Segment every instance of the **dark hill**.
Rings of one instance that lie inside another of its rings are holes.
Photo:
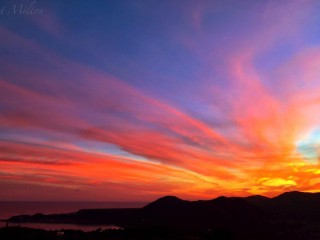
[[[142,208],[150,210],[155,209],[168,210],[178,208],[185,206],[188,202],[188,201],[181,200],[181,199],[174,196],[164,196],[166,197],[162,197],[151,203]]]
[[[287,192],[269,200],[267,205],[264,206],[268,211],[274,213],[281,218],[288,219],[305,220],[303,219],[314,220],[320,220],[320,193],[306,193],[294,191],[292,192]]]
[[[10,218],[9,221],[14,222],[56,222],[88,224],[114,224],[129,229],[160,229],[173,232],[178,231],[186,233],[201,233],[221,231],[232,232],[233,236],[239,236],[236,239],[308,239],[307,234],[320,237],[320,193],[288,192],[273,198],[269,198],[257,195],[244,198],[234,197],[220,197],[211,200],[193,201],[186,201],[173,196],[169,196],[163,197],[139,209],[84,209],[74,213],[66,214],[56,214],[46,215],[38,214],[31,216],[18,216]]]
[[[249,202],[256,203],[260,203],[265,202],[269,200],[269,198],[261,195],[252,195],[254,196],[250,196],[243,199],[247,200]]]

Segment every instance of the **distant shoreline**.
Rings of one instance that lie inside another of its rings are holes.
[[[61,230],[73,225],[80,226],[93,226],[92,232],[80,233],[86,235],[95,234],[106,239],[130,239],[133,234],[139,239],[152,239],[152,236],[160,236],[164,239],[190,239],[189,236],[195,236],[191,239],[277,239],[297,239],[301,240],[310,239],[320,239],[320,193],[306,193],[294,191],[296,192],[286,192],[273,198],[256,195],[247,197],[219,197],[211,200],[193,201],[186,201],[173,196],[165,196],[141,208],[99,209],[82,209],[72,213],[56,214],[39,214],[14,216],[4,221],[9,222],[9,227],[0,229],[0,238],[2,232],[11,239],[15,239],[16,231],[36,233],[41,234],[40,228],[34,231],[23,227],[24,224],[45,225],[62,225]],[[100,226],[119,226],[124,231],[117,231],[97,229]],[[64,233],[73,235],[78,230],[84,232],[80,229],[65,230]],[[21,228],[10,227],[10,223],[21,224]],[[54,228],[55,232],[41,232],[46,234],[57,233]],[[120,238],[112,238],[114,233]],[[222,234],[225,238],[216,238]]]
[[[107,202],[95,201],[92,202],[74,201],[17,201],[0,201],[0,219],[7,219],[13,216],[22,215],[30,215],[38,213],[46,214],[67,213],[78,211],[80,209],[110,208],[127,208],[127,207],[131,208],[142,207],[148,204],[147,202]]]

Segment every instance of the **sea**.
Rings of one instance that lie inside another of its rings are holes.
[[[46,214],[67,213],[75,212],[81,209],[92,209],[115,208],[139,208],[144,206],[148,203],[140,202],[70,202],[72,201],[64,202],[51,202],[17,201],[0,201],[0,220],[4,220],[9,218],[13,216],[22,215],[32,215],[38,213]],[[9,226],[17,226],[26,227],[49,230],[58,230],[67,229],[87,231],[92,231],[98,229],[119,229],[119,226],[109,225],[83,225],[69,224],[37,223],[9,223]],[[6,226],[6,222],[0,222],[0,227]]]

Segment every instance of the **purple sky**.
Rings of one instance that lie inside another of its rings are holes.
[[[319,149],[320,145],[320,3],[316,1],[190,1],[136,1],[28,1],[8,1],[0,2],[0,188],[0,198],[4,200],[98,200],[143,201],[170,194],[189,199],[212,198],[219,195],[233,195],[242,196],[254,194],[274,195],[289,190],[320,191]]]

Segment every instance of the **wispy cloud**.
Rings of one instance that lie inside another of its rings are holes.
[[[166,194],[175,194],[190,198],[210,198],[220,194],[229,195],[245,195],[259,193],[270,195],[293,189],[312,191],[319,190],[318,160],[310,161],[309,151],[317,155],[317,140],[313,139],[302,151],[299,142],[317,130],[319,125],[318,113],[320,84],[318,80],[319,50],[317,41],[305,32],[316,24],[316,20],[311,17],[313,2],[250,3],[236,8],[224,2],[202,2],[183,5],[174,4],[171,10],[181,17],[166,18],[163,12],[167,5],[159,5],[159,12],[150,15],[152,5],[126,5],[127,16],[97,12],[97,17],[84,21],[81,14],[94,8],[80,7],[78,15],[67,8],[60,12],[54,8],[39,22],[36,15],[22,23],[17,17],[14,24],[1,24],[0,31],[3,54],[0,58],[0,151],[0,186],[11,190],[0,195],[4,199],[41,199],[35,193],[47,187],[53,190],[45,199],[59,199],[58,189],[62,188],[69,200],[76,191],[78,199],[149,199]],[[143,27],[139,22],[150,16],[150,21]],[[33,190],[28,193],[22,189],[28,186]],[[87,192],[82,197],[77,191]],[[100,195],[107,190],[109,195]],[[69,37],[65,31],[72,31]],[[77,25],[74,21],[88,26]]]

